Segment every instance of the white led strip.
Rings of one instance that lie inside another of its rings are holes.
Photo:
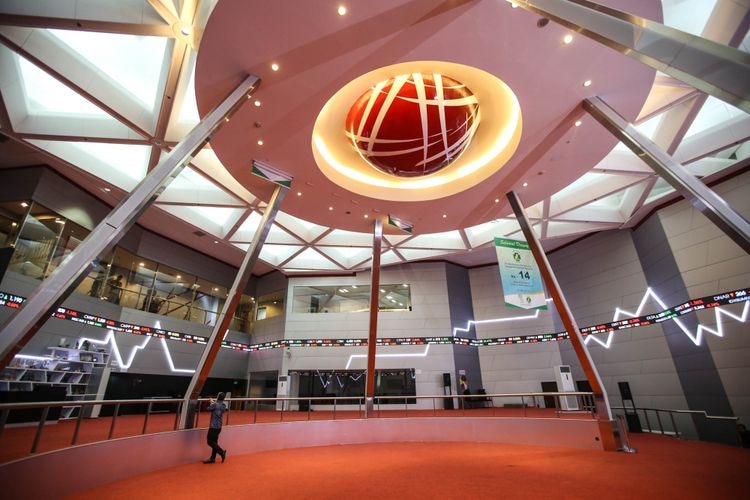
[[[152,337],[146,336],[142,344],[134,346],[131,351],[127,361],[124,361],[115,337],[115,332],[110,329],[104,340],[82,337],[81,340],[100,345],[105,345],[111,342],[112,348],[111,352],[120,368],[126,370],[131,366],[137,351],[145,349]],[[175,368],[166,340],[162,338],[161,343],[163,351],[162,351],[168,366],[173,373],[194,373],[195,369],[187,369]],[[160,323],[157,321],[155,327],[161,329]]]
[[[409,357],[426,357],[429,351],[430,345],[427,345],[423,353],[412,353],[390,354],[376,354],[376,358],[383,358],[390,357],[388,358]],[[349,359],[346,365],[346,369],[349,369],[354,358],[365,358],[368,356],[365,354],[354,354],[350,355]]]
[[[679,318],[672,318],[686,336],[697,346],[701,344],[704,336],[704,332],[720,337],[724,337],[722,316],[726,316],[738,322],[745,323],[750,315],[750,301],[745,301],[742,312],[738,315],[723,309],[719,306],[714,308],[716,327],[712,328],[699,323],[695,333],[690,331]],[[146,336],[142,344],[133,347],[126,362],[123,358],[116,340],[114,331],[110,329],[104,340],[82,337],[81,340],[100,345],[112,344],[112,354],[120,368],[126,370],[131,366],[137,352],[145,349],[152,337]],[[649,298],[653,299],[662,309],[667,309],[666,304],[648,287],[636,311],[632,312],[617,307],[613,316],[613,323],[625,316],[632,318],[639,317],[642,313]],[[465,328],[455,327],[453,331],[453,338],[459,332],[466,333],[475,325],[534,319],[540,317],[538,308],[533,314],[482,320],[469,320]],[[195,373],[194,369],[175,368],[167,342],[162,338],[160,343],[165,360],[171,372],[176,373]],[[431,345],[427,345],[422,353],[376,354],[376,358],[394,358],[427,357]],[[606,340],[602,341],[594,334],[587,335],[584,341],[587,345],[592,340],[605,348],[611,348],[614,332],[608,332]],[[354,354],[349,356],[346,366],[348,370],[355,358],[366,358],[367,354]],[[50,359],[45,357],[37,357],[25,355],[16,356],[31,359]],[[161,329],[158,321],[154,327]]]
[[[741,315],[736,315],[719,307],[714,307],[716,322],[716,329],[705,326],[699,323],[694,335],[677,317],[672,319],[689,339],[697,346],[701,344],[703,337],[703,332],[705,331],[719,337],[723,337],[723,328],[722,315],[726,315],[735,320],[743,323],[746,322],[750,308],[750,301],[745,301]],[[659,304],[662,309],[668,309],[666,305],[653,291],[649,286],[646,291],[635,313],[624,310],[617,307],[612,321],[618,321],[621,315],[633,318],[641,315],[648,298],[653,298],[655,302]],[[585,342],[594,341],[608,349],[611,345],[614,332],[609,332],[606,341],[601,340],[592,335],[586,337]]]

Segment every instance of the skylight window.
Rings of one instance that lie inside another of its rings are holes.
[[[49,32],[60,40],[129,93],[145,105],[146,109],[153,109],[156,103],[167,44],[167,38],[66,30],[49,30]]]
[[[736,117],[746,115],[743,111],[725,102],[710,96],[704,104],[685,136],[687,138],[715,127],[724,126],[727,122]]]
[[[27,110],[30,115],[58,115],[97,116],[108,117],[109,115],[100,108],[79,95],[39,68],[24,58],[18,57],[18,61],[26,97]]]
[[[695,35],[701,35],[710,16],[716,4],[716,0],[662,0],[664,16],[664,25]]]
[[[187,88],[184,95],[179,112],[178,119],[179,122],[188,123],[196,123],[200,121],[200,118],[195,97],[195,84],[194,80],[195,72],[195,60],[193,57]]]

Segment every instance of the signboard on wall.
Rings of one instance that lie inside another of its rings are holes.
[[[506,306],[515,308],[547,310],[546,300],[539,269],[527,242],[497,237],[494,239],[502,286]]]

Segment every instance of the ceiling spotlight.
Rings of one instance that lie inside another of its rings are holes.
[[[500,199],[498,198],[497,197],[494,201],[495,203],[499,203]]]
[[[12,222],[12,227],[16,227],[18,224],[16,222]]]
[[[264,144],[263,140],[258,140],[257,143],[260,147],[261,146]]]
[[[112,189],[108,187],[104,187],[103,190],[105,192],[110,192],[111,190]]]
[[[576,128],[577,127],[581,126],[582,122],[581,120],[577,120],[575,123]]]
[[[592,82],[591,80],[586,80],[583,84],[584,87],[588,87],[591,86]]]
[[[566,34],[563,39],[563,43],[567,45],[568,44],[570,44],[573,40],[573,35],[571,34]]]
[[[443,213],[442,218],[447,218],[447,214],[444,214]]]
[[[528,186],[528,182],[524,182],[522,185],[522,187],[526,187]]]
[[[177,275],[176,278],[177,279],[181,279],[182,278],[181,275]]]
[[[144,262],[140,262],[138,265],[142,267],[146,265],[145,264]]]
[[[253,102],[256,107],[260,107],[261,105],[261,101],[257,100]]]
[[[329,211],[333,211],[334,208],[331,206],[328,207]]]
[[[302,192],[297,192],[297,196],[300,197],[298,196],[302,196]]]
[[[220,242],[218,240],[214,240],[214,244],[218,244]]]
[[[347,13],[347,9],[346,7],[342,5],[343,6],[339,6],[337,10],[338,14],[338,15],[343,16]]]
[[[278,71],[279,69],[279,65],[276,63],[272,63],[271,67],[272,71]]]
[[[25,208],[29,206],[30,205],[26,202],[21,202],[21,206]]]
[[[364,214],[364,218],[366,219],[370,217],[369,216],[368,214]]]

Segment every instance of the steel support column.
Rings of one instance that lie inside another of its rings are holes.
[[[184,430],[191,403],[198,399],[207,379],[242,295],[245,290],[251,276],[252,270],[274,221],[280,205],[289,189],[287,186],[277,185],[264,213],[252,242],[242,262],[221,312],[210,335],[195,372],[185,393],[185,400],[180,417],[180,428]]]
[[[611,411],[607,397],[606,391],[588,351],[576,322],[571,312],[544,251],[529,221],[524,208],[516,193],[512,191],[506,195],[513,210],[532,253],[539,268],[545,285],[553,300],[555,306],[569,336],[571,343],[594,395],[597,419],[598,419],[603,448],[612,451],[617,450],[617,440],[615,436]]]
[[[750,114],[750,60],[745,52],[658,23],[586,0],[511,0],[518,6],[552,20],[608,47],[688,84],[697,89],[742,109]]]
[[[587,112],[630,149],[697,209],[722,230],[725,234],[742,248],[746,253],[750,253],[750,223],[734,210],[710,188],[692,174],[610,107],[600,97],[593,97],[583,101],[583,107]]]
[[[112,211],[32,294],[26,302],[0,329],[0,368],[5,367],[42,326],[56,309],[87,275],[87,271],[103,252],[113,247],[138,218],[179,174],[187,163],[206,143],[214,131],[246,101],[252,91],[261,83],[258,77],[250,75],[246,78],[181,141]]]
[[[378,218],[374,221],[373,240],[373,250],[371,280],[370,309],[367,360],[365,403],[365,411],[367,416],[372,416],[374,409],[375,381],[375,368],[377,341],[377,327],[379,303],[380,263],[381,259],[382,233],[382,220]]]

